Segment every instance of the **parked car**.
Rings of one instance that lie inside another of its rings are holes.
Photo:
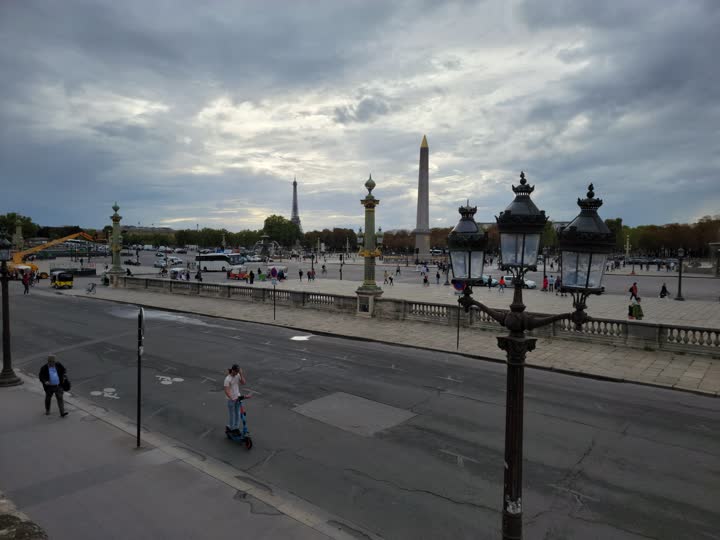
[[[156,257],[160,257],[164,258],[165,257],[165,253],[158,251],[155,255]]]
[[[176,266],[180,266],[184,265],[184,261],[181,259],[177,257],[172,256],[167,258],[169,264]]]
[[[167,262],[163,259],[161,260],[156,260],[153,266],[156,268],[164,268],[167,266]]]
[[[187,253],[187,249],[183,248],[177,248],[176,250],[175,248],[175,253],[181,254],[185,254]]]
[[[142,264],[138,261],[133,259],[127,259],[129,260],[125,260],[123,264],[128,265],[134,266],[138,266]]]
[[[538,288],[535,281],[527,279],[524,279],[523,288],[532,289]],[[513,287],[513,275],[505,275],[504,278],[507,287]]]

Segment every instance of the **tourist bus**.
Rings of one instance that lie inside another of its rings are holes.
[[[245,258],[238,254],[210,253],[197,255],[195,259],[197,266],[197,268],[203,271],[228,271],[232,266],[242,264]]]

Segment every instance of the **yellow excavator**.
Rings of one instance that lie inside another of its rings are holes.
[[[30,267],[31,271],[35,272],[39,271],[37,265],[29,261],[25,263],[25,258],[33,254],[48,248],[73,239],[82,238],[88,241],[94,242],[98,241],[96,239],[84,232],[78,232],[34,247],[26,250],[13,253],[12,260],[8,265],[8,269],[11,273],[18,267]]]

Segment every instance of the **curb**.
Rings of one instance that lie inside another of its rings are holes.
[[[440,352],[493,363],[506,364],[505,360],[492,357],[456,351],[451,351],[423,346],[387,341],[379,339],[345,335],[331,332],[308,329],[297,326],[287,326],[282,324],[237,318],[232,318],[225,316],[199,313],[180,309],[155,306],[141,303],[87,296],[69,295],[78,298],[84,298],[140,307],[173,313],[189,314],[228,321],[236,321],[296,330],[321,336],[377,343],[433,352]],[[720,394],[694,389],[664,385],[656,383],[621,378],[559,368],[549,367],[526,363],[527,368],[608,382],[634,384],[654,388],[677,391],[708,397],[719,398]]]

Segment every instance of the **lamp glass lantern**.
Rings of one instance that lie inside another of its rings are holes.
[[[6,262],[10,261],[11,257],[11,243],[7,239],[4,234],[0,233],[0,262]]]
[[[559,245],[561,252],[561,287],[570,292],[580,292],[588,294],[599,294],[603,292],[602,281],[608,256],[613,251],[615,243],[615,236],[600,217],[596,211],[604,202],[594,197],[594,186],[590,184],[586,199],[578,199],[577,203],[581,210],[580,214],[568,225],[559,232]]]
[[[678,258],[684,258],[685,256],[685,251],[683,248],[679,248],[677,251]]]
[[[364,244],[364,235],[362,229],[363,228],[359,228],[357,235],[357,241],[360,246],[363,246]]]
[[[10,259],[10,243],[4,238],[0,238],[0,262],[8,262]]]
[[[383,233],[381,227],[378,227],[378,230],[376,236],[376,246],[381,246],[383,243],[384,234]]]
[[[540,247],[540,242],[547,218],[544,211],[540,211],[532,201],[530,195],[534,190],[534,186],[528,185],[524,173],[520,174],[520,185],[511,187],[516,196],[512,202],[496,219],[500,236],[500,244],[502,259],[502,269],[507,270],[515,270],[522,272],[529,268],[535,270]]]
[[[468,205],[458,208],[461,218],[448,237],[448,247],[450,256],[453,281],[458,281],[471,286],[482,282],[482,276],[484,264],[484,258],[487,241],[487,234],[480,229],[474,219],[477,208]]]

